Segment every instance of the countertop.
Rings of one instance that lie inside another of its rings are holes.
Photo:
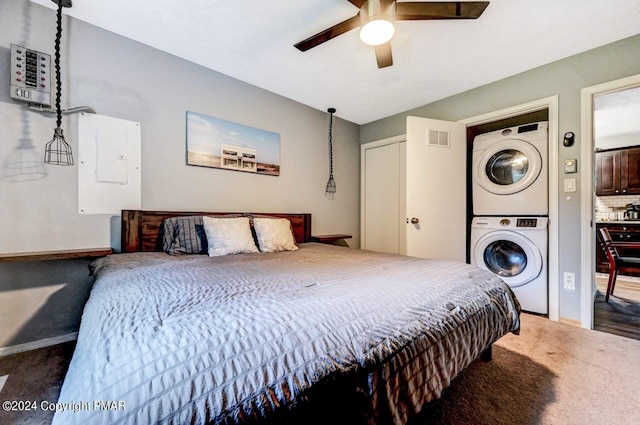
[[[619,224],[628,225],[640,225],[640,220],[609,220],[605,221],[603,220],[600,220],[596,221],[596,224],[614,224],[621,225]]]

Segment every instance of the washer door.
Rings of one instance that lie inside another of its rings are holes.
[[[485,150],[476,152],[475,171],[478,184],[484,189],[491,193],[499,195],[508,195],[520,192],[535,182],[542,170],[542,157],[539,151],[530,143],[519,139],[506,139],[491,145]]]
[[[542,269],[542,257],[539,250],[531,240],[516,232],[498,230],[487,234],[480,238],[474,248],[474,261],[477,266],[492,272],[500,277],[511,287],[516,287],[524,285],[538,277]]]

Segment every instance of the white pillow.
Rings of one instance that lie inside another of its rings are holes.
[[[293,251],[298,249],[293,234],[290,221],[284,218],[253,218],[254,229],[256,233],[259,247],[261,252]]]
[[[208,255],[212,257],[244,253],[255,253],[259,252],[256,246],[250,229],[249,218],[245,217],[231,218],[219,218],[204,216],[203,221],[206,236],[208,244]]]

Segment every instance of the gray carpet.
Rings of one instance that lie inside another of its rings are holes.
[[[640,414],[640,341],[552,322],[542,317],[523,314],[521,336],[507,335],[494,345],[494,361],[487,365],[476,361],[451,385],[441,399],[431,403],[421,419],[413,424],[497,424],[625,425],[638,422]]]
[[[483,425],[500,424],[623,425],[636,423],[640,416],[640,341],[596,331],[591,331],[553,322],[538,316],[523,314],[521,335],[506,335],[494,345],[492,362],[475,361],[446,389],[441,398],[429,404],[409,425],[438,424]],[[56,400],[73,346],[73,342],[0,359],[0,376],[9,375],[5,385],[0,394],[0,401],[16,399]],[[22,414],[0,412],[0,424],[48,424],[52,414],[39,410]]]
[[[39,404],[42,400],[53,402],[57,400],[66,370],[75,346],[75,341],[4,357],[0,357],[0,377],[8,375],[4,386],[0,392],[0,402],[19,400],[37,401],[38,410],[21,411],[8,411],[0,410],[0,424],[50,425],[53,413],[41,410]]]

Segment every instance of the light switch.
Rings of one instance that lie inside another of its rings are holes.
[[[564,173],[567,174],[572,173],[576,173],[577,171],[577,159],[566,159],[564,162]]]
[[[576,190],[576,180],[575,178],[571,178],[569,179],[564,179],[564,192],[575,192]]]

